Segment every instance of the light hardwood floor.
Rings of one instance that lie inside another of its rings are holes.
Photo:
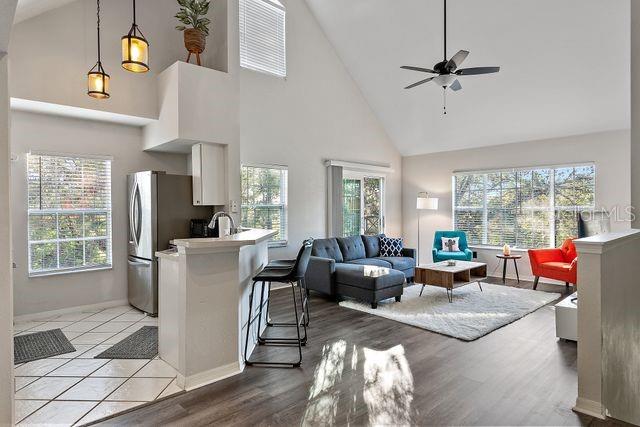
[[[109,425],[332,425],[410,424],[417,425],[587,425],[595,423],[593,419],[572,412],[577,392],[576,343],[560,341],[556,338],[552,304],[473,342],[466,342],[339,306],[335,303],[311,294],[311,324],[302,367],[296,370],[249,367],[242,374],[187,393],[181,394],[108,420]],[[286,289],[273,292],[273,314],[290,312],[290,294]],[[295,355],[291,349],[259,348],[254,357]],[[541,284],[539,290],[567,293],[564,287]],[[507,285],[531,288],[532,282],[522,282],[519,286],[510,280]],[[489,278],[488,282],[501,283],[499,279]]]

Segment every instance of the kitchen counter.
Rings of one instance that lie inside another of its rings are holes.
[[[176,248],[156,253],[159,261],[158,293],[159,297],[159,356],[178,371],[177,382],[180,387],[190,390],[239,373],[244,369],[243,354],[249,307],[249,296],[253,277],[268,263],[268,240],[278,232],[267,230],[252,229],[229,236],[218,238],[175,239]],[[253,349],[256,342],[249,342],[248,355]],[[262,326],[266,324],[266,311]]]
[[[268,240],[273,236],[277,234],[277,232],[272,230],[251,229],[227,236],[216,238],[200,238],[178,239],[173,240],[173,244],[179,247],[192,248],[208,248],[231,247],[239,247],[249,245],[254,245]]]

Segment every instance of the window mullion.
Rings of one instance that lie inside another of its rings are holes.
[[[59,219],[59,215],[60,214],[56,213],[56,249],[57,269],[60,269],[60,240]]]
[[[483,229],[483,234],[482,241],[484,245],[488,244],[488,210],[487,189],[488,175],[484,173],[483,178],[483,217],[482,221]]]
[[[556,236],[555,235],[555,218],[556,214],[555,209],[555,169],[550,169],[550,195],[549,199],[550,203],[549,222],[549,226],[550,238],[549,247],[555,247]]]

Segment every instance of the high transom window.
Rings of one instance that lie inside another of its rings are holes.
[[[239,22],[240,32],[240,63],[242,67],[253,70],[272,74],[282,77],[286,77],[286,39],[285,28],[286,14],[284,6],[277,0],[240,0]]]
[[[37,275],[112,267],[111,206],[111,160],[66,155],[51,155],[29,154],[28,159],[28,245],[29,275]]]
[[[287,188],[288,172],[286,167],[280,166],[251,166],[243,165],[241,174],[241,223],[243,227],[265,229],[278,231],[269,244],[269,247],[286,246],[287,242]]]
[[[595,166],[591,164],[586,165],[515,169],[491,171],[463,172],[454,174],[454,227],[467,233],[468,243],[477,245],[500,246],[506,243],[514,247],[527,248],[537,248],[559,246],[567,237],[577,237],[577,212],[594,210],[595,204]]]

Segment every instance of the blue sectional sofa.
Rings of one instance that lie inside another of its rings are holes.
[[[398,300],[402,294],[403,281],[412,282],[415,275],[416,253],[414,249],[404,248],[400,257],[386,257],[380,256],[380,236],[351,236],[353,237],[318,239],[314,240],[312,252],[305,279],[307,289],[314,290],[334,297],[349,296],[371,302],[373,306],[383,299],[394,297]],[[361,271],[363,265],[372,265],[391,269],[389,277],[373,281],[363,279],[358,283],[356,270]]]

